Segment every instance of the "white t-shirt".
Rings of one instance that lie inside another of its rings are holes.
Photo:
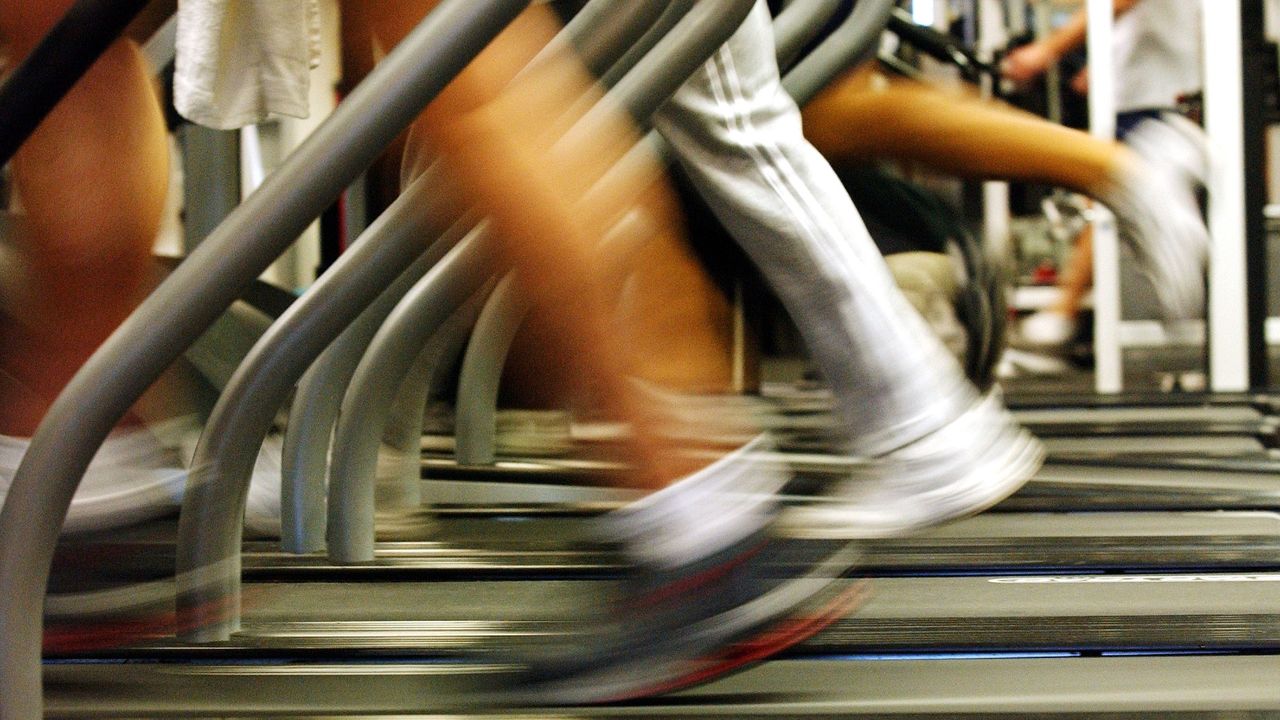
[[[1118,112],[1157,108],[1172,108],[1180,95],[1201,89],[1202,83],[1201,23],[1200,2],[1196,0],[1142,0],[1136,6],[1116,19],[1114,30],[1114,54]]]

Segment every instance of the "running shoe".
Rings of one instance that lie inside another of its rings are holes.
[[[1018,324],[1018,341],[1021,346],[1036,349],[1061,349],[1074,339],[1078,328],[1075,320],[1064,313],[1053,310],[1042,310],[1028,316]]]
[[[781,523],[789,535],[814,538],[876,538],[899,537],[982,512],[1017,491],[1036,472],[1044,460],[1042,444],[1014,420],[994,393],[984,396],[948,425],[882,456],[870,460],[836,483],[819,501],[789,510]]]
[[[864,583],[842,579],[855,562],[856,548],[847,541],[813,541],[779,536],[773,527],[781,506],[775,494],[790,476],[763,451],[764,442],[759,439],[705,469],[604,518],[604,529],[632,563],[600,625],[571,646],[522,659],[527,669],[518,695],[522,701],[540,704],[597,704],[658,694],[705,682],[770,657],[808,638],[858,606],[867,592]]]
[[[1115,213],[1121,239],[1135,254],[1142,273],[1153,286],[1165,319],[1173,321],[1199,318],[1203,313],[1205,302],[1205,270],[1208,260],[1210,239],[1196,194],[1204,173],[1203,151],[1190,147],[1186,129],[1162,120],[1146,120],[1132,130],[1125,140],[1138,155],[1138,161],[1121,166],[1100,198]]]
[[[185,489],[191,452],[202,428],[196,416],[181,416],[146,425],[118,430],[110,435],[93,458],[73,498],[63,528],[66,533],[98,531],[128,526],[178,512]],[[281,439],[277,433],[265,441],[258,458],[250,488],[245,524],[247,533],[279,537],[280,529],[280,469]],[[29,439],[0,435],[0,503],[6,497],[11,481],[30,443]]]

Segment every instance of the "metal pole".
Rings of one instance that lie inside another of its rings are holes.
[[[1096,361],[1095,386],[1098,393],[1117,393],[1123,389],[1123,362],[1120,326],[1121,320],[1120,255],[1115,219],[1108,210],[1096,205],[1096,216],[1093,222],[1094,268],[1094,344]],[[1091,135],[1109,142],[1114,141],[1116,130],[1116,83],[1113,59],[1113,0],[1088,0],[1087,50],[1089,59],[1089,121]]]
[[[1207,320],[1208,328],[1210,387],[1219,392],[1244,391],[1249,385],[1249,304],[1244,281],[1247,270],[1245,186],[1246,166],[1244,129],[1241,0],[1202,0],[1201,10],[1203,35],[1205,122],[1213,163],[1209,185],[1208,225],[1212,239]]]
[[[1000,181],[988,181],[982,183],[983,240],[991,257],[998,258],[1000,263],[1009,263],[1012,257],[1012,239],[1009,183]],[[1007,44],[1008,36],[1004,23],[1009,9],[996,0],[978,0],[976,5],[977,21],[977,46],[979,58],[987,62],[991,62],[997,49]],[[983,95],[989,97],[993,92],[991,77],[983,76],[982,81]]]
[[[1269,47],[1265,27],[1265,9],[1263,0],[1243,0],[1241,17],[1243,61],[1242,86],[1246,279],[1247,301],[1247,336],[1249,389],[1264,390],[1269,387],[1269,366],[1266,336],[1268,312],[1269,282],[1265,209],[1268,201],[1267,174],[1267,120],[1266,116],[1268,65],[1274,68],[1276,59],[1273,48]]]

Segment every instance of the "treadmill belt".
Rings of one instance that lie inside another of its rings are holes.
[[[365,714],[444,715],[493,720],[515,716],[527,720],[720,717],[746,720],[772,718],[1048,718],[1200,718],[1231,719],[1275,717],[1280,707],[1280,655],[1249,656],[1045,657],[807,660],[773,661],[703,686],[668,696],[619,705],[547,709],[494,709],[504,698],[484,686],[482,678],[499,670],[477,665],[412,663],[352,665],[324,664],[246,664],[160,665],[53,664],[45,666],[46,712],[50,717],[155,716],[331,716]]]

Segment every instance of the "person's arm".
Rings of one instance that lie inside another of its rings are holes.
[[[1058,62],[1061,57],[1083,45],[1087,35],[1087,11],[1083,6],[1063,25],[1043,38],[1014,50],[1005,59],[1001,68],[1005,77],[1019,84],[1030,82],[1041,75]],[[1113,0],[1114,11],[1117,16],[1129,11],[1142,0]]]

